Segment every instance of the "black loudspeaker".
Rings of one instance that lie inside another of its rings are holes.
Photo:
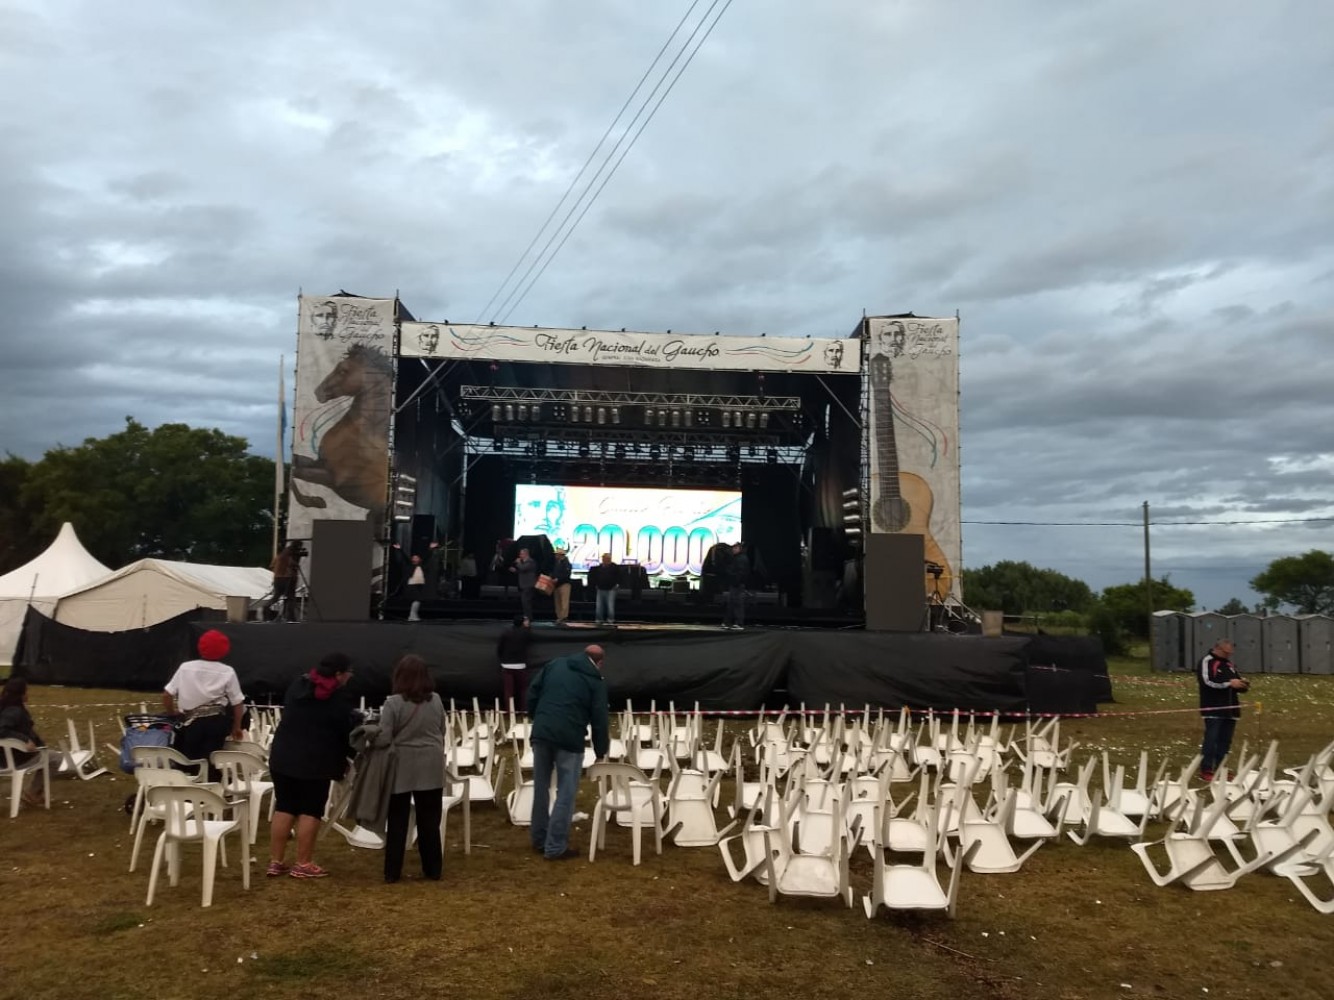
[[[924,627],[923,614],[925,607],[925,573],[924,536],[916,534],[869,533],[866,537],[866,549],[864,563],[864,603],[867,629],[883,631],[919,631]]]
[[[434,514],[416,514],[413,518],[412,525],[411,544],[409,548],[409,555],[419,555],[424,561],[430,556],[430,544],[436,540],[436,519]]]
[[[306,621],[344,621],[365,620],[369,618],[374,541],[371,523],[364,520],[314,520],[307,571],[309,590],[305,613]]]

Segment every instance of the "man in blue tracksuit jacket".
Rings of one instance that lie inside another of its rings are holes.
[[[601,672],[605,653],[601,646],[589,645],[583,653],[551,660],[530,684],[527,695],[527,708],[532,721],[530,739],[533,751],[534,781],[530,834],[532,847],[548,860],[562,860],[576,855],[568,846],[569,830],[582,769],[585,731],[591,726],[593,747],[597,760],[605,759],[609,749],[609,717],[607,688]],[[557,781],[556,801],[548,816],[550,778],[554,768]]]

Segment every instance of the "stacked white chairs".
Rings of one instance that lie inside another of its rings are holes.
[[[681,768],[673,756],[669,761],[672,776],[667,790],[665,808],[665,830],[678,847],[710,847],[716,844],[725,831],[718,830],[714,809],[721,780],[726,772],[719,769],[710,776],[706,769],[690,767]],[[704,757],[696,751],[695,756]]]
[[[596,784],[597,796],[592,813],[592,827],[589,838],[589,862],[595,861],[597,849],[605,848],[608,819],[614,817],[620,825],[630,826],[632,838],[633,865],[640,865],[642,831],[647,828],[653,833],[655,854],[662,854],[664,811],[658,771],[649,776],[639,768],[625,762],[598,762],[587,769],[587,776]]]
[[[8,776],[10,780],[10,819],[17,817],[22,799],[24,785],[29,774],[41,774],[45,808],[50,810],[50,759],[48,751],[40,747],[32,758],[20,764],[17,755],[28,752],[24,742],[14,739],[2,739],[0,743],[0,778]]]
[[[1090,787],[1090,781],[1098,759],[1091,755],[1079,772],[1077,783],[1072,788],[1067,784],[1058,782],[1056,795],[1068,791],[1069,797],[1064,804],[1053,809],[1059,816],[1059,821],[1073,826],[1067,832],[1071,840],[1083,847],[1094,837],[1132,840],[1140,837],[1140,824],[1116,810],[1109,802],[1105,790],[1095,790]]]
[[[236,833],[240,842],[240,867],[244,889],[248,889],[250,878],[249,839],[246,833],[247,818],[243,804],[234,819],[227,819],[224,814],[234,807],[217,793],[194,782],[184,785],[156,785],[147,790],[147,805],[149,809],[162,812],[164,828],[156,844],[145,905],[152,904],[162,864],[167,863],[170,886],[178,885],[182,864],[182,845],[198,842],[202,848],[203,876],[202,907],[212,905],[215,877],[221,843],[228,834]]]
[[[92,722],[88,721],[88,739],[86,748],[81,745],[76,726],[72,719],[67,719],[67,738],[59,740],[59,749],[57,773],[74,775],[83,780],[89,780],[106,773],[106,769],[96,766],[96,746]]]

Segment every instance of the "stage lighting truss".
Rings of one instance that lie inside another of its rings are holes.
[[[391,506],[393,522],[406,522],[411,521],[416,506],[417,488],[417,482],[416,478],[405,473],[395,472],[392,478]]]
[[[805,434],[809,429],[799,397],[786,397],[598,391],[466,385],[460,386],[459,410],[468,415],[489,416],[493,426],[535,425],[616,430],[631,427],[663,431],[693,430],[714,433],[761,435],[776,430],[786,437]]]
[[[625,429],[614,436],[595,436],[589,432],[564,429],[511,428],[500,431],[492,438],[467,438],[464,451],[471,456],[491,456],[618,469],[645,465],[659,469],[664,477],[671,478],[677,470],[693,468],[737,469],[744,465],[779,464],[800,465],[804,459],[805,447],[772,436],[760,438],[743,448],[734,444],[702,441],[697,435],[677,432],[654,433]]]

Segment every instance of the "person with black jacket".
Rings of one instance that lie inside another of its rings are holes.
[[[605,653],[601,646],[589,645],[583,653],[551,660],[539,673],[529,688],[528,709],[531,720],[531,745],[533,753],[533,804],[530,830],[531,846],[548,860],[564,860],[576,855],[568,846],[569,832],[583,762],[585,734],[591,727],[594,754],[598,760],[606,759],[609,749],[609,714],[607,689],[601,673]],[[548,810],[550,778],[554,769],[557,787],[555,806]]]
[[[517,559],[511,565],[510,572],[516,574],[516,579],[524,621],[531,623],[533,618],[534,597],[539,574],[538,564],[531,556],[528,548],[520,548]]]
[[[315,668],[293,680],[284,698],[284,711],[270,748],[269,768],[274,787],[274,812],[271,824],[271,858],[266,874],[271,877],[287,874],[295,878],[322,878],[329,873],[313,861],[313,851],[330,791],[331,782],[343,778],[350,754],[349,738],[359,716],[344,689],[352,673],[350,659],[340,652],[326,655]],[[290,866],[285,863],[286,846],[295,824],[297,841],[296,862]]]
[[[501,668],[504,705],[512,704],[521,710],[524,708],[528,677],[528,651],[531,640],[531,632],[523,616],[518,615],[513,618],[513,625],[502,632],[497,643],[497,654]]]
[[[1249,690],[1249,682],[1240,675],[1231,659],[1235,648],[1232,640],[1220,639],[1200,662],[1197,671],[1201,712],[1204,723],[1204,733],[1201,751],[1200,779],[1211,782],[1215,771],[1229,752],[1236,723],[1240,715],[1239,693]]]
[[[596,591],[595,620],[597,624],[615,625],[615,601],[620,579],[620,569],[613,561],[610,553],[603,553],[599,563],[589,568],[587,576],[588,585]]]

